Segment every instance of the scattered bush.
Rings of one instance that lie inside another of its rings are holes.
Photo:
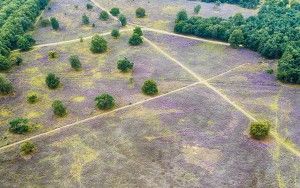
[[[122,26],[126,26],[127,24],[127,19],[126,18],[122,13],[119,17],[119,21],[120,21]]]
[[[52,50],[53,51],[49,51],[48,54],[49,58],[51,59],[58,58],[58,53],[57,52]]]
[[[93,22],[92,27],[96,27],[95,22],[94,24]]]
[[[59,77],[58,77],[54,74],[53,73],[49,73],[46,78],[46,82],[47,86],[51,89],[55,89],[58,88],[59,84],[60,84],[60,80]]]
[[[51,25],[54,30],[58,30],[59,28],[59,24],[58,20],[54,17],[51,17],[50,20]]]
[[[0,71],[5,71],[10,69],[11,67],[11,63],[9,59],[7,57],[0,55]]]
[[[2,75],[0,75],[0,94],[6,95],[12,93],[13,91],[13,87],[11,82]]]
[[[79,71],[80,70],[82,66],[81,67],[81,63],[78,56],[76,55],[72,55],[71,57],[70,55],[69,61],[71,66],[74,70]]]
[[[102,11],[99,16],[99,19],[105,21],[107,21],[109,19],[109,15],[106,11]]]
[[[271,69],[267,69],[266,72],[266,73],[271,74],[275,73],[274,72],[274,70],[270,68]]]
[[[136,46],[142,44],[143,42],[143,40],[141,36],[135,33],[132,33],[134,34],[130,37],[129,42],[129,44],[132,46]]]
[[[119,39],[120,33],[118,29],[117,29],[113,29],[111,33],[111,36],[117,39],[118,37]]]
[[[101,110],[108,110],[114,107],[115,103],[115,102],[114,98],[110,95],[105,93],[101,95],[100,95],[95,98],[96,104],[97,107]]]
[[[19,134],[23,134],[29,131],[29,124],[28,126],[29,120],[25,118],[17,118],[9,122],[10,128],[9,126],[9,131],[11,131],[13,133]]]
[[[141,28],[139,27],[135,27],[135,30],[134,28],[133,33],[135,33],[140,36],[143,36],[143,32]]]
[[[23,155],[27,155],[32,153],[36,150],[36,146],[31,142],[27,142],[29,141],[22,143],[20,147],[20,153]]]
[[[121,13],[120,12],[119,8],[118,8],[115,7],[111,9],[110,12],[113,16],[117,16]]]
[[[145,81],[142,87],[142,90],[144,94],[149,95],[154,95],[158,93],[158,90],[156,82],[153,80],[148,80],[146,81]]]
[[[10,62],[13,64],[18,65],[16,66],[22,65],[20,64],[24,61],[23,60],[20,55],[19,53],[15,53],[11,55],[10,58]]]
[[[124,72],[128,72],[128,71],[133,69],[133,67],[134,63],[132,63],[126,58],[119,60],[117,64],[117,68],[121,71]]]
[[[146,16],[146,12],[144,8],[138,7],[140,8],[136,9],[136,17],[138,18],[142,18]]]
[[[82,22],[84,25],[88,25],[90,23],[89,18],[85,13],[82,17]]]
[[[89,10],[93,9],[93,5],[89,3],[87,3],[86,6],[87,10]]]
[[[43,27],[48,27],[50,24],[50,20],[48,19],[42,19],[40,22],[40,26]]]
[[[27,99],[28,103],[33,104],[37,102],[38,101],[38,97],[37,94],[31,94],[27,96]]]
[[[201,9],[201,5],[198,5],[194,7],[194,12],[195,14],[199,14],[199,13]]]
[[[58,100],[55,100],[52,104],[53,111],[56,116],[62,117],[66,115],[67,114],[66,109],[67,108],[63,105],[62,101]]]
[[[271,126],[269,122],[255,122],[251,123],[250,131],[250,135],[255,139],[259,139],[257,140],[263,139],[268,136],[270,129]]]
[[[107,51],[107,42],[104,38],[99,36],[100,35],[96,35],[92,37],[92,40],[90,46],[90,50],[94,53],[102,53]]]

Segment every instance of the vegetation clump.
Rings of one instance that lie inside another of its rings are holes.
[[[51,24],[49,19],[42,19],[40,22],[40,26],[43,27],[47,27]]]
[[[117,64],[117,68],[122,72],[128,72],[128,71],[133,69],[133,67],[134,63],[130,62],[126,57],[124,59],[120,59]]]
[[[106,11],[102,11],[99,16],[99,19],[105,21],[107,21],[109,19],[109,15]]]
[[[82,22],[84,25],[88,25],[90,23],[89,18],[85,13],[82,17]]]
[[[120,37],[120,33],[118,29],[113,29],[111,33],[111,36],[116,39]]]
[[[120,12],[119,8],[118,8],[115,7],[111,9],[110,12],[113,16],[117,16],[121,13]]]
[[[29,124],[28,126],[29,120],[25,118],[16,118],[9,122],[9,131],[13,133],[19,134],[23,134],[29,131]]]
[[[15,53],[11,55],[10,58],[10,62],[15,65],[20,66],[22,64],[23,60],[21,57],[22,56],[18,53]]]
[[[33,153],[36,149],[35,143],[34,145],[32,142],[27,141],[23,143],[22,143],[20,147],[20,153],[23,155],[28,155]]]
[[[126,15],[121,14],[119,17],[119,20],[122,26],[126,26],[127,24],[127,20],[125,16]]]
[[[198,5],[194,7],[194,12],[195,14],[199,14],[199,13],[201,9],[201,5]]]
[[[48,53],[48,57],[51,59],[59,58],[58,57],[58,53],[57,52],[52,50],[53,51],[49,51]]]
[[[73,55],[69,57],[69,61],[72,68],[77,71],[81,70],[82,66],[78,56],[77,55]]]
[[[53,111],[56,116],[61,117],[65,116],[67,113],[66,108],[62,102],[63,101],[57,100],[55,100],[52,104]]]
[[[60,80],[59,77],[58,77],[54,74],[53,73],[49,73],[46,78],[46,82],[47,86],[51,89],[55,89],[58,88],[59,84],[60,84]]]
[[[38,101],[38,97],[37,94],[31,94],[27,96],[27,99],[28,103],[33,104],[37,102]]]
[[[139,7],[139,8],[136,9],[136,17],[138,18],[142,18],[146,16],[146,12],[144,8]]]
[[[11,82],[2,75],[0,75],[0,94],[5,95],[9,94],[13,92],[13,87]]]
[[[153,80],[146,80],[143,85],[142,88],[143,93],[147,95],[154,95],[158,93],[157,83]]]
[[[228,40],[228,41],[233,48],[238,48],[239,46],[239,45],[243,44],[244,40],[244,35],[241,29],[237,29],[233,31],[230,36]]]
[[[255,139],[261,140],[262,139],[266,138],[268,136],[270,129],[271,126],[269,122],[263,121],[265,122],[255,122],[251,123],[250,131],[250,135]]]
[[[143,43],[143,39],[142,38],[139,34],[135,33],[133,33],[133,34],[129,39],[129,44],[132,46],[137,46]]]
[[[133,33],[134,33],[140,36],[143,36],[143,32],[141,28],[142,27],[135,27],[133,31]]]
[[[99,36],[100,35],[96,35],[92,37],[92,42],[91,40],[90,48],[91,52],[96,53],[101,53],[106,52],[108,47],[107,46],[107,42],[104,38]]]
[[[55,17],[51,17],[50,20],[51,25],[54,30],[58,30],[60,26],[59,27],[59,22],[58,21]]]
[[[17,43],[18,48],[22,51],[26,51],[30,50],[33,45],[35,44],[35,40],[33,39],[31,35],[25,34],[27,35],[19,36]]]
[[[89,3],[87,3],[86,6],[87,10],[89,10],[93,9],[93,5]]]
[[[114,107],[115,106],[115,102],[114,98],[110,95],[106,93],[105,93],[101,95],[100,95],[95,98],[96,104],[97,107],[101,110],[108,110]]]
[[[10,69],[11,67],[11,63],[9,59],[7,57],[0,55],[0,71],[5,71]]]

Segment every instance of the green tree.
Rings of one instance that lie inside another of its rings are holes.
[[[63,101],[57,100],[55,100],[52,104],[53,111],[56,116],[61,117],[65,116],[67,113],[66,108],[62,102]]]
[[[31,49],[32,45],[30,41],[26,38],[24,36],[20,36],[18,39],[17,44],[18,48],[22,51],[27,51]]]
[[[146,12],[144,8],[139,7],[139,8],[136,9],[136,17],[138,18],[142,18],[146,16]]]
[[[126,57],[123,59],[118,60],[117,67],[120,71],[124,72],[128,72],[128,71],[133,69],[133,67],[134,63],[131,63]]]
[[[58,30],[60,26],[59,27],[59,22],[58,21],[55,17],[51,17],[50,20],[51,25],[54,30]]]
[[[100,95],[95,98],[96,104],[97,107],[101,110],[108,110],[114,107],[115,106],[115,102],[114,98],[110,95],[106,93],[105,93],[101,95]]]
[[[69,61],[71,66],[74,70],[79,71],[80,70],[82,66],[81,67],[81,63],[78,56],[77,55],[73,55],[69,57]]]
[[[237,29],[233,31],[230,36],[228,41],[233,48],[235,48],[239,47],[239,45],[243,44],[244,40],[244,35],[242,30],[241,29]]]
[[[140,36],[143,36],[143,32],[141,28],[142,27],[135,27],[133,31],[133,33],[135,33]]]
[[[2,75],[0,75],[0,94],[6,95],[12,93],[13,91],[13,87],[11,82],[6,78]]]
[[[9,131],[13,133],[19,134],[23,134],[29,131],[29,124],[28,126],[29,120],[25,118],[16,118],[9,122]]]
[[[147,95],[154,95],[158,93],[157,83],[153,80],[146,80],[143,85],[142,88],[143,93]]]
[[[87,10],[89,10],[93,9],[93,5],[89,3],[87,3],[86,6]]]
[[[113,16],[117,16],[121,13],[120,12],[119,8],[118,8],[115,7],[111,9],[110,12]]]
[[[122,14],[119,16],[119,20],[122,26],[126,26],[127,25],[127,21],[126,17]]]
[[[102,11],[99,16],[99,19],[105,21],[107,21],[109,19],[109,15],[106,11]]]
[[[177,23],[181,21],[185,21],[188,20],[188,16],[186,10],[181,10],[181,11],[177,13],[176,17],[176,21],[175,22]]]
[[[271,124],[268,122],[262,121],[264,122],[255,122],[251,123],[250,130],[250,135],[254,138],[259,140],[262,139],[266,138],[268,135],[270,130]]]
[[[119,30],[117,29],[113,29],[111,33],[111,36],[115,38],[115,39],[119,38],[120,34]]]
[[[198,5],[194,7],[194,12],[195,14],[199,14],[199,13],[201,9],[201,5]]]
[[[139,45],[143,43],[143,40],[141,36],[135,33],[133,33],[133,34],[129,39],[129,43],[131,46],[135,46]]]
[[[58,77],[54,74],[53,73],[49,73],[46,78],[46,82],[47,86],[51,89],[55,89],[58,88],[59,84],[60,84],[60,80],[59,77]]]
[[[32,153],[36,150],[36,146],[31,142],[27,141],[23,143],[22,143],[20,147],[20,153],[23,155],[28,155]]]
[[[90,23],[89,18],[85,13],[82,17],[82,22],[84,25],[88,25]]]
[[[107,46],[107,42],[104,38],[99,36],[100,35],[96,35],[92,37],[92,40],[90,44],[90,50],[94,53],[101,53],[106,52],[108,47]]]
[[[11,67],[11,63],[9,59],[8,58],[1,55],[0,56],[0,71],[5,71],[10,69]]]

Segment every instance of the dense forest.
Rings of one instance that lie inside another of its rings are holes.
[[[259,3],[259,0],[202,0],[202,2],[210,3],[212,2],[219,3],[223,3],[236,4],[242,7],[247,8],[256,8]]]
[[[300,84],[300,22],[299,3],[288,4],[288,1],[284,1],[268,0],[261,8],[257,16],[252,16],[246,19],[241,14],[237,14],[229,19],[224,19],[216,17],[205,18],[199,17],[188,17],[185,11],[181,11],[178,13],[174,30],[177,33],[188,34],[206,38],[210,38],[229,42],[233,47],[237,47],[241,45],[245,47],[258,52],[267,58],[272,59],[280,58],[278,65],[277,78],[284,82],[295,83]]]

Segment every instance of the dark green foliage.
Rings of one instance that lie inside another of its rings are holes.
[[[255,122],[251,123],[250,131],[250,135],[255,139],[256,139],[260,140],[266,138],[268,136],[270,129],[271,126],[269,122]]]
[[[53,111],[56,116],[61,117],[65,116],[67,113],[66,108],[63,104],[62,101],[58,100],[55,100],[52,104]]]
[[[39,0],[39,5],[40,9],[45,9],[45,8],[47,5],[49,1],[47,0]]]
[[[139,27],[135,27],[134,31],[133,29],[133,33],[134,33],[140,36],[143,36],[143,32],[141,28]]]
[[[100,19],[104,21],[107,21],[109,19],[109,15],[106,11],[102,11],[99,16],[99,20]]]
[[[101,95],[100,95],[95,98],[96,104],[97,107],[102,110],[108,110],[114,107],[115,106],[115,102],[114,98],[110,95],[105,93]]]
[[[11,63],[9,59],[8,58],[1,55],[0,56],[0,71],[5,71],[10,69],[11,67]]]
[[[228,40],[228,41],[232,47],[236,48],[240,46],[239,45],[243,44],[244,40],[244,38],[243,31],[241,29],[237,29],[233,31],[230,36]]]
[[[121,13],[120,12],[119,8],[118,8],[115,7],[111,9],[110,12],[113,16],[117,16]]]
[[[72,55],[71,57],[70,55],[69,61],[71,66],[74,70],[79,71],[80,70],[82,66],[81,67],[81,63],[78,56],[76,55]]]
[[[188,20],[188,16],[186,11],[185,10],[181,10],[181,11],[177,13],[175,22],[178,23],[181,21],[185,21]]]
[[[90,23],[89,18],[85,13],[82,17],[82,22],[84,25],[88,25]]]
[[[198,5],[194,7],[194,12],[195,14],[199,14],[199,13],[201,9],[201,5]]]
[[[271,74],[275,73],[274,72],[274,70],[272,69],[268,69],[267,68],[266,73]]]
[[[33,39],[31,35],[22,35],[24,36],[19,36],[17,43],[18,48],[22,51],[26,51],[30,50],[33,45],[35,44],[35,40]]]
[[[13,133],[19,134],[23,134],[29,131],[29,124],[28,126],[29,120],[25,118],[17,118],[9,122],[9,131]]]
[[[93,5],[89,3],[87,3],[86,6],[87,9],[89,10],[93,9]]]
[[[13,91],[13,87],[11,82],[3,76],[1,74],[0,77],[0,94],[6,95],[12,93]]]
[[[220,4],[220,3],[224,3],[237,4],[241,6],[241,7],[248,8],[256,8],[259,4],[259,0],[202,0],[202,2],[210,3],[213,2]]]
[[[35,94],[30,94],[31,95],[27,96],[27,99],[28,103],[33,104],[37,102],[38,100],[38,96]]]
[[[100,35],[96,35],[92,37],[92,40],[90,46],[90,50],[94,53],[102,53],[107,51],[107,42],[104,38],[99,36]]]
[[[10,56],[10,60],[11,64],[17,65],[18,66],[22,64],[23,60],[20,55],[21,54],[13,54]]]
[[[40,26],[43,27],[48,27],[50,24],[50,20],[48,19],[42,19],[40,22]]]
[[[54,74],[53,73],[49,73],[46,78],[46,82],[47,86],[51,89],[55,89],[58,88],[59,84],[60,84],[60,80],[59,77],[58,77]]]
[[[20,147],[20,153],[23,155],[28,155],[32,153],[36,150],[36,146],[31,142],[27,142],[29,141],[22,143]]]
[[[129,43],[131,46],[135,46],[139,45],[143,43],[143,40],[141,36],[135,33],[133,33],[133,34],[129,39]]]
[[[54,17],[51,17],[50,20],[51,25],[54,30],[58,30],[59,28],[59,24],[58,20]]]
[[[126,26],[127,24],[127,19],[126,18],[122,13],[119,17],[119,21],[120,21],[122,26]]]
[[[142,87],[142,90],[144,94],[149,95],[154,95],[158,93],[158,90],[156,82],[153,80],[148,80],[146,81],[145,81]]]
[[[49,50],[48,55],[50,59],[58,58],[58,53],[55,51],[50,51]]]
[[[146,16],[146,12],[144,8],[139,7],[139,8],[136,9],[136,17],[138,18],[142,18]]]
[[[113,29],[111,33],[111,36],[115,38],[118,38],[120,35],[120,33],[118,29]]]
[[[133,67],[134,63],[132,63],[126,58],[119,60],[117,66],[118,69],[123,72],[128,72],[128,71],[133,69]]]

